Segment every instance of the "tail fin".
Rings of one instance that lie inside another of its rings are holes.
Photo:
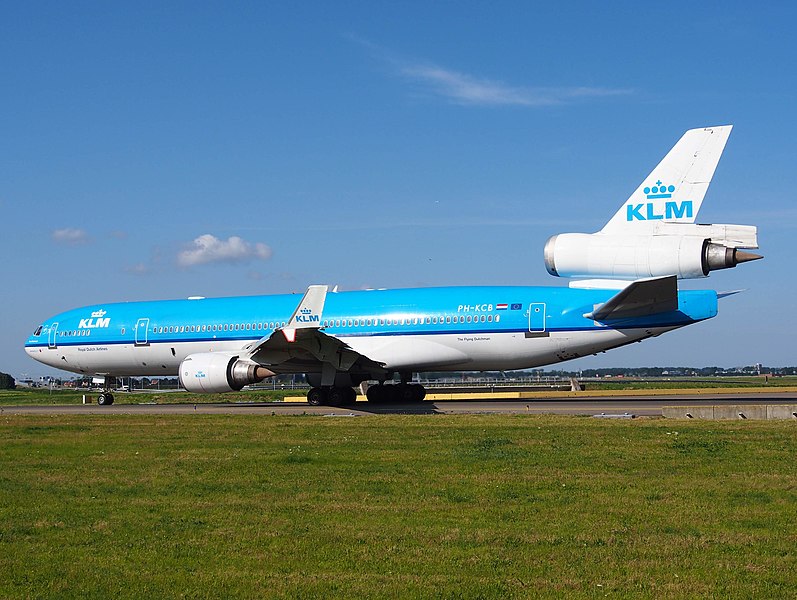
[[[731,125],[688,130],[601,231],[605,233],[644,229],[658,221],[681,223],[694,223],[707,190],[732,129]]]

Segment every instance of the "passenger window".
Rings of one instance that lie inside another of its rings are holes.
[[[483,324],[486,320],[486,319],[485,315],[481,315],[480,320]]]
[[[496,315],[495,318],[495,322],[499,322],[500,320],[500,315]]]
[[[489,323],[493,321],[493,315],[488,315],[487,319]]]
[[[452,323],[451,322],[451,318],[450,316],[446,316],[445,321],[448,324]]]

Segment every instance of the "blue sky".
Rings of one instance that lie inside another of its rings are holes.
[[[46,373],[22,353],[23,340],[47,315],[96,302],[302,291],[310,283],[331,283],[343,289],[478,284],[566,285],[545,272],[541,251],[548,236],[565,231],[598,231],[687,128],[730,123],[736,125],[704,203],[700,222],[757,224],[765,259],[685,286],[749,290],[722,302],[718,318],[642,344],[571,363],[574,369],[600,366],[797,364],[792,339],[796,330],[794,260],[797,69],[796,7],[786,1],[749,8],[747,3],[469,3],[443,2],[229,3],[81,3],[5,3],[0,20],[0,204],[4,281],[0,298],[0,370],[17,375]]]

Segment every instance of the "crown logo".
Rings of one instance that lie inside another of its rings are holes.
[[[91,313],[91,317],[94,318],[102,318],[106,313],[107,312],[102,309],[99,310]]]
[[[643,190],[648,199],[664,199],[671,198],[672,194],[675,190],[675,185],[665,186],[659,179],[653,187],[645,187]]]
[[[308,315],[312,313],[311,309],[307,308],[302,308],[300,311],[301,314],[306,314]]]

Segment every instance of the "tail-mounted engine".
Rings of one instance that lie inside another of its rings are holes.
[[[179,379],[183,388],[189,391],[197,393],[220,393],[241,390],[244,386],[257,383],[268,377],[275,375],[272,371],[256,363],[239,359],[239,357],[220,353],[198,353],[187,356],[180,365]]]
[[[734,267],[738,264],[763,258],[759,255],[743,251],[739,248],[757,248],[757,231],[755,226],[729,225],[706,225],[671,223],[660,223],[651,231],[646,231],[644,235],[625,233],[559,234],[549,239],[544,248],[545,265],[551,275],[563,277],[578,277],[634,280],[642,278],[676,275],[680,279],[706,277],[711,271]]]

